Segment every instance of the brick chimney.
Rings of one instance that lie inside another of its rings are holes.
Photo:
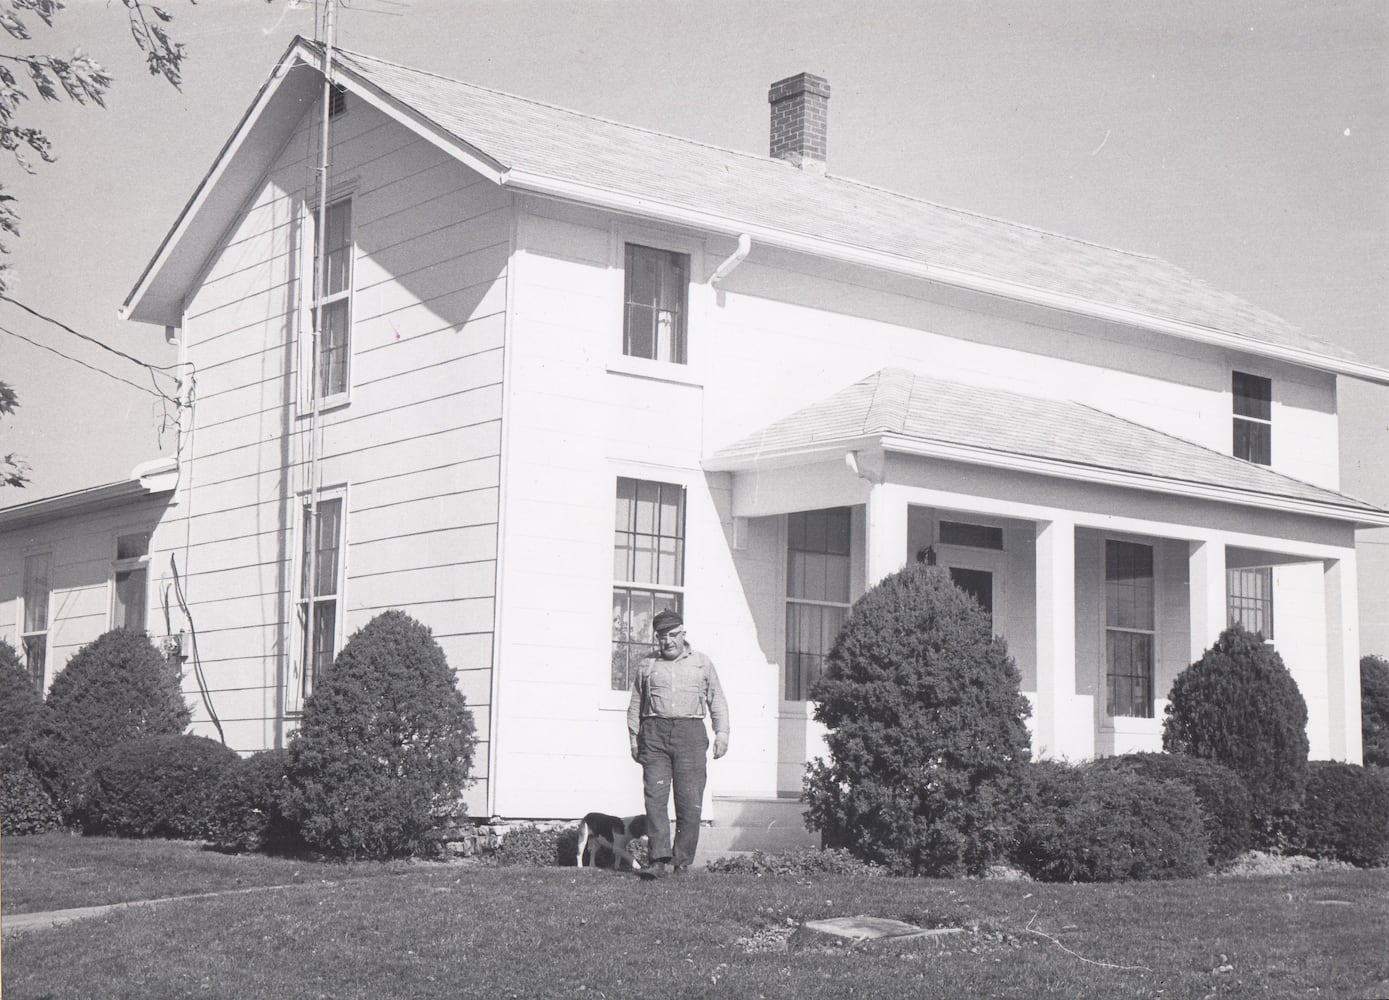
[[[772,84],[768,94],[771,107],[770,138],[770,155],[788,161],[803,170],[823,175],[826,168],[827,124],[827,108],[830,92],[828,80],[812,74],[802,73]]]

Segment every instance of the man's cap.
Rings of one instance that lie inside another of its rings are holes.
[[[653,619],[653,629],[657,635],[679,628],[684,624],[679,612],[667,609],[660,612]]]

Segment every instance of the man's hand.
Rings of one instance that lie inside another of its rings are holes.
[[[715,741],[713,755],[715,759],[721,758],[727,753],[728,745],[728,737],[723,735],[717,735]]]
[[[630,746],[630,753],[633,760],[640,763],[639,745],[635,742],[632,742]]]

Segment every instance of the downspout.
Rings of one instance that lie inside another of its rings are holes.
[[[748,233],[739,234],[736,250],[716,268],[709,280],[710,286],[716,286],[737,268],[749,254],[751,249],[751,238]]]

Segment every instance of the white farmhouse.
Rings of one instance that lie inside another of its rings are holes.
[[[798,794],[805,762],[822,746],[806,695],[848,607],[868,586],[912,560],[936,561],[989,612],[1022,671],[1037,754],[1070,759],[1157,748],[1170,683],[1234,619],[1274,642],[1307,699],[1313,757],[1361,759],[1355,529],[1389,524],[1389,513],[1338,492],[1337,376],[1389,384],[1389,376],[1160,261],[893,193],[826,171],[827,81],[804,74],[771,86],[771,156],[730,151],[538,103],[349,52],[333,56],[323,281],[316,282],[324,49],[301,38],[290,46],[129,296],[125,316],[168,327],[193,370],[173,468],[124,486],[116,513],[96,493],[0,511],[0,631],[28,652],[44,685],[76,646],[131,618],[132,591],[153,637],[181,634],[196,728],[246,752],[284,744],[316,676],[354,631],[383,609],[400,608],[434,629],[476,716],[482,741],[469,807],[476,816],[563,817],[639,803],[639,772],[628,756],[624,712],[631,666],[649,646],[653,611],[680,607],[693,643],[717,662],[732,709],[732,749],[710,772],[714,801]]]

